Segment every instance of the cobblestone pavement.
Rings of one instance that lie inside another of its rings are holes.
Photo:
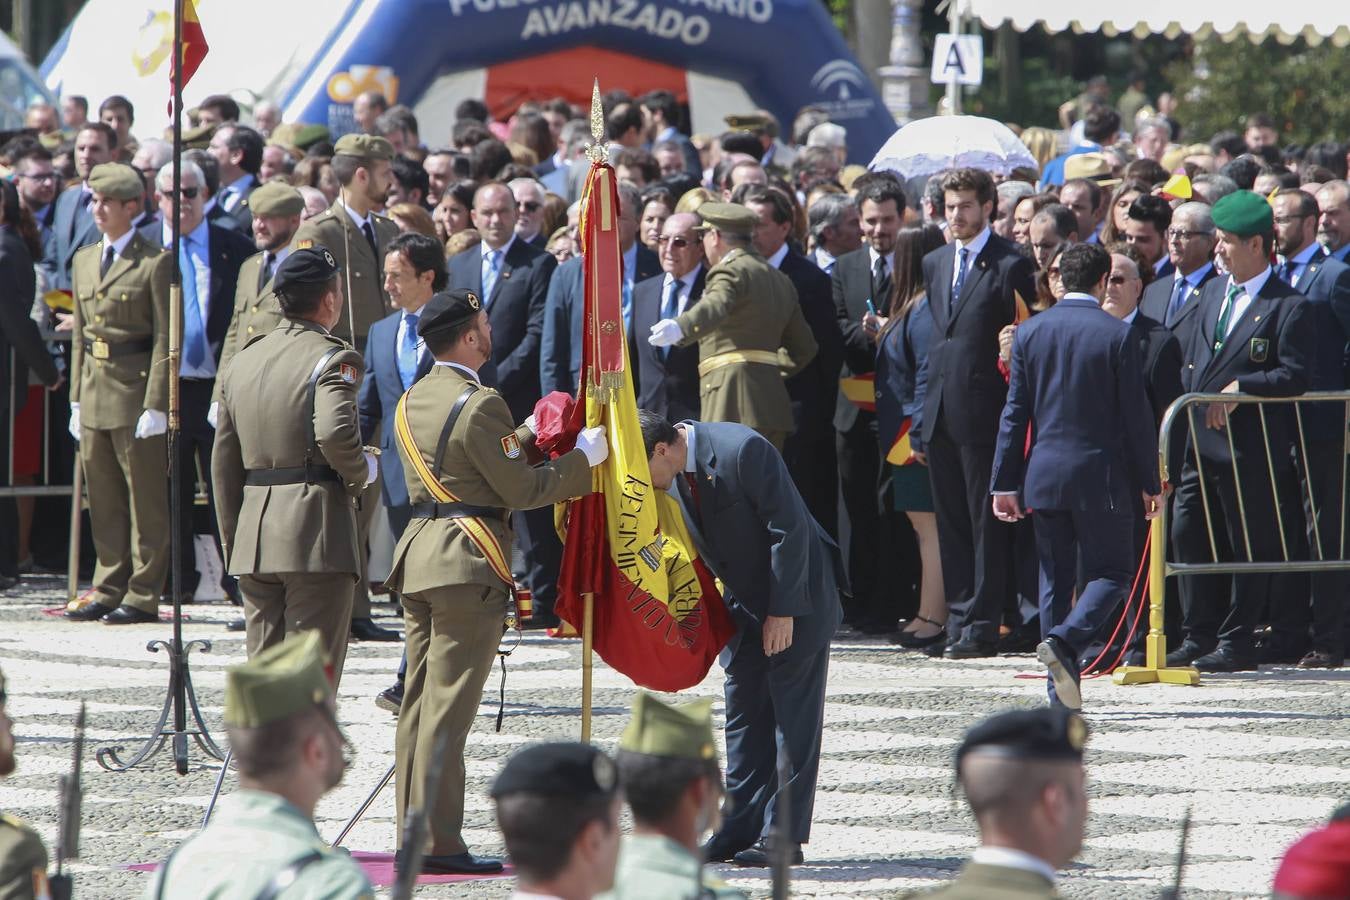
[[[1327,673],[1270,670],[1206,679],[1201,687],[1117,687],[1101,679],[1086,684],[1091,810],[1085,849],[1060,886],[1067,898],[1152,898],[1172,878],[1179,823],[1189,807],[1193,812],[1186,881],[1188,899],[1268,895],[1273,866],[1285,847],[1350,796],[1350,734],[1345,699],[1350,670]],[[1030,656],[968,662],[937,661],[896,650],[880,640],[840,637],[831,660],[822,769],[807,864],[795,870],[794,892],[801,896],[896,896],[952,876],[975,843],[974,824],[952,793],[951,756],[963,730],[988,712],[1042,702],[1044,681],[1018,675],[1040,673]],[[149,877],[126,866],[158,861],[198,826],[220,767],[193,745],[188,776],[177,776],[168,750],[126,774],[105,772],[94,761],[94,749],[112,744],[134,751],[155,722],[167,681],[165,655],[145,652],[147,640],[170,637],[167,624],[117,627],[67,622],[42,611],[62,603],[56,579],[27,579],[21,589],[0,597],[0,661],[10,681],[10,715],[17,721],[19,770],[0,784],[0,808],[32,821],[51,845],[56,823],[57,777],[69,764],[71,728],[79,699],[89,701],[82,858],[74,867],[80,899],[138,897]],[[485,788],[506,755],[526,741],[577,737],[579,724],[580,642],[551,640],[533,633],[510,660],[504,729],[494,732],[496,672],[469,744],[466,838],[477,853],[501,853]],[[318,808],[319,831],[331,839],[393,761],[394,720],[372,701],[393,680],[401,645],[354,644],[341,685],[339,717],[356,753],[345,782]],[[193,677],[208,725],[219,730],[224,668],[243,659],[243,638],[222,628],[236,610],[223,604],[186,606],[185,637],[212,640],[212,651],[191,656]],[[596,660],[595,733],[598,744],[612,749],[624,723],[634,687]],[[392,791],[384,792],[345,844],[353,849],[392,852],[395,828]],[[510,881],[422,885],[418,897],[505,897]],[[766,874],[726,868],[723,876],[761,896],[768,895]],[[693,693],[721,699],[721,672],[716,668]],[[397,625],[391,605],[375,605],[383,625]]]

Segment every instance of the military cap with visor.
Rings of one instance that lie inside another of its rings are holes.
[[[119,201],[140,200],[144,195],[145,187],[140,174],[132,167],[122,163],[110,162],[97,165],[92,169],[88,180],[90,189],[106,198]]]
[[[759,221],[758,217],[747,207],[739,203],[707,202],[698,207],[698,214],[704,221],[704,226],[714,228],[723,233],[750,237]]]
[[[1087,737],[1087,726],[1079,714],[1062,707],[1016,710],[996,715],[974,726],[967,732],[955,755],[958,771],[963,759],[970,754],[988,755],[1027,761],[1064,761],[1081,762]]]
[[[417,325],[418,335],[424,337],[456,328],[478,315],[482,308],[482,304],[476,292],[466,289],[454,289],[434,294],[423,309]]]
[[[395,154],[391,143],[382,136],[350,133],[339,138],[334,148],[334,154],[355,157],[368,164],[381,160],[390,160]]]
[[[698,700],[676,706],[666,704],[644,691],[639,691],[634,700],[631,717],[619,741],[619,750],[645,755],[694,760],[715,760],[717,755],[712,726],[711,699]]]
[[[334,694],[320,633],[315,629],[292,635],[281,643],[260,652],[245,663],[227,670],[224,706],[224,720],[227,726],[239,728],[258,728],[329,703]]]
[[[291,216],[301,214],[305,207],[304,198],[296,188],[283,182],[271,181],[262,184],[252,191],[247,200],[253,216]]]
[[[295,249],[281,264],[274,275],[273,286],[276,293],[284,294],[287,288],[299,285],[313,285],[326,284],[338,274],[339,270],[334,256],[327,248],[318,243],[311,246]]]
[[[613,796],[618,786],[618,770],[612,759],[602,751],[588,744],[569,742],[550,742],[530,745],[517,752],[508,760],[491,787],[490,796],[495,799],[514,794],[585,799]]]
[[[1212,208],[1212,218],[1215,227],[1244,239],[1259,235],[1268,234],[1273,231],[1273,213],[1270,205],[1264,197],[1251,191],[1239,190],[1220,199]]]

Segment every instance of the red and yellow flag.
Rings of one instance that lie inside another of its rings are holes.
[[[181,28],[183,67],[182,85],[187,85],[208,53],[209,49],[193,0],[183,0],[183,8]],[[173,84],[178,54],[174,54],[170,70],[171,85]]]
[[[653,485],[638,420],[635,391],[627,359],[621,313],[622,266],[617,228],[619,198],[614,170],[605,162],[593,162],[583,197],[582,235],[585,269],[582,381],[576,402],[557,394],[544,398],[536,409],[541,448],[555,455],[570,449],[580,428],[605,425],[610,449],[608,460],[593,470],[593,493],[568,504],[563,514],[564,548],[556,613],[581,631],[585,594],[593,594],[593,646],[605,662],[643,687],[664,691],[681,690],[699,684],[736,629],[709,571],[700,560],[675,498]],[[568,419],[556,441],[549,436],[560,416]]]

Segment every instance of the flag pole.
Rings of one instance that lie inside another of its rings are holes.
[[[593,664],[594,592],[587,592],[582,595],[583,609],[582,634],[582,715],[580,740],[584,743],[590,743],[592,730]]]

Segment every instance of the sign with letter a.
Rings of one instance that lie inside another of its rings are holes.
[[[978,34],[970,35],[936,34],[930,77],[932,83],[945,85],[954,81],[960,85],[978,86],[982,83],[983,67],[983,45],[982,36]]]

